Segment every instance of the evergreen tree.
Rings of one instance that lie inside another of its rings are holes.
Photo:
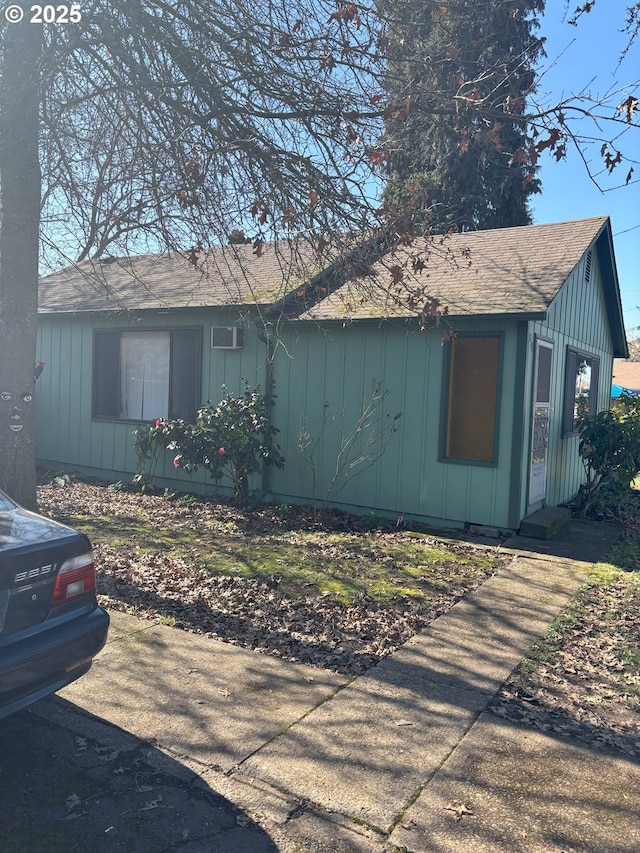
[[[530,128],[523,120],[527,95],[532,91],[534,79],[533,63],[543,52],[543,42],[533,34],[538,25],[535,15],[543,10],[545,0],[451,0],[444,6],[412,0],[393,2],[392,42],[396,47],[389,59],[387,80],[393,106],[387,113],[385,143],[388,154],[388,183],[384,194],[388,219],[405,230],[409,219],[412,232],[481,229],[530,224],[529,197],[541,190],[530,155],[533,148]],[[456,110],[445,109],[454,99]]]

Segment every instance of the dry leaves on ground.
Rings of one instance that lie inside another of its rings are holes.
[[[96,546],[100,601],[105,606],[268,653],[342,672],[362,673],[422,629],[488,576],[480,571],[464,585],[455,584],[440,594],[431,594],[428,603],[405,596],[381,604],[365,594],[357,594],[348,605],[327,594],[285,595],[276,576],[263,580],[231,575],[214,575],[170,551],[149,550],[135,533],[126,544]],[[563,736],[640,758],[640,580],[639,573],[619,573],[584,588],[552,636],[546,639],[533,661],[526,661],[499,691],[492,709],[495,714]],[[364,560],[373,546],[367,520],[332,511],[321,518],[305,507],[280,508],[266,505],[251,515],[224,503],[197,502],[187,506],[155,496],[111,490],[101,485],[76,482],[65,488],[42,486],[39,493],[42,512],[67,521],[79,512],[111,519],[116,526],[122,522],[135,531],[136,519],[144,515],[144,527],[159,530],[200,528],[238,538],[263,533],[269,536],[295,537],[295,531],[348,531],[363,536],[359,554]],[[327,560],[341,560],[340,547],[333,545],[327,549]],[[452,545],[463,554],[468,545]],[[375,536],[403,536],[389,531]]]
[[[509,719],[533,725],[542,730],[640,758],[640,576],[636,573],[616,573],[612,579],[593,582],[581,590],[569,612],[562,618],[555,632],[532,653],[536,666],[526,660],[500,691],[492,712]]]
[[[269,583],[244,578],[223,576],[213,577],[179,559],[135,550],[123,553],[103,545],[96,547],[101,604],[109,608],[132,612],[143,618],[158,619],[178,627],[279,656],[342,672],[361,673],[415,634],[453,603],[452,596],[441,595],[428,610],[418,603],[410,601],[380,605],[364,596],[357,596],[353,603],[346,605],[325,594],[293,599],[279,593],[277,578]]]
[[[430,591],[427,599],[401,594],[383,603],[361,591],[347,604],[330,594],[314,591],[295,597],[283,593],[276,573],[265,580],[210,572],[169,549],[150,550],[135,532],[124,544],[94,544],[100,603],[108,609],[120,610],[253,649],[340,672],[361,674],[429,624],[471,589],[478,587],[505,558],[496,554],[494,562],[466,572],[463,581],[456,579],[455,563],[443,568],[443,578],[450,581],[441,592]],[[218,531],[228,537],[262,534],[295,544],[296,531],[318,530],[318,541],[305,547],[321,550],[326,566],[339,565],[342,559],[366,560],[368,554],[384,561],[386,548],[403,539],[402,530],[371,534],[366,520],[335,511],[318,516],[307,507],[289,507],[284,519],[279,507],[265,506],[250,514],[225,504],[201,501],[186,506],[155,496],[110,489],[98,484],[75,482],[63,488],[47,485],[39,487],[39,499],[42,512],[73,523],[76,513],[110,519],[114,529],[134,528],[139,517],[141,530],[202,529],[211,537]],[[339,531],[361,535],[356,548],[324,538],[323,534]],[[450,551],[463,557],[474,551],[472,546],[451,543]]]

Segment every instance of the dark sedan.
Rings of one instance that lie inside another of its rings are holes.
[[[86,536],[66,526],[25,510],[0,491],[0,719],[58,690],[88,671],[94,657],[106,643],[109,620],[107,613],[98,606],[96,595],[96,578],[91,545]]]

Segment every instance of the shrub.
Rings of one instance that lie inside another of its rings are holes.
[[[613,410],[600,412],[591,416],[581,413],[578,422],[578,428],[580,436],[579,452],[587,477],[587,482],[582,488],[581,511],[584,515],[591,507],[597,494],[603,486],[619,484],[627,488],[640,469],[640,396],[623,395],[618,406]]]
[[[153,489],[153,478],[161,448],[156,421],[156,425],[144,425],[137,428],[133,433],[133,444],[137,461],[137,472],[132,481],[132,486],[139,491],[145,492]]]
[[[217,483],[227,477],[231,480],[235,498],[244,506],[249,502],[249,476],[260,470],[263,464],[283,468],[284,460],[274,439],[278,431],[271,423],[267,413],[272,402],[262,394],[259,386],[252,390],[245,381],[245,392],[237,397],[228,393],[215,407],[209,402],[198,411],[195,423],[190,424],[180,419],[158,419],[155,424],[140,428],[134,432],[134,444],[139,459],[154,460],[161,448],[174,452],[173,465],[190,473],[204,467]],[[144,481],[146,475],[139,470],[137,477]]]

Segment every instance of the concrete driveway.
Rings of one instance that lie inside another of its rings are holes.
[[[140,853],[162,853],[176,850],[202,853],[214,851],[272,853],[278,849],[266,832],[255,824],[242,810],[201,781],[183,764],[145,742],[59,698],[41,703],[36,711],[23,712],[0,723],[0,850],[4,853]]]
[[[401,849],[414,853],[634,853],[640,849],[640,766],[632,761],[498,719],[485,710],[512,669],[576,591],[589,566],[570,557],[523,553],[379,665],[355,679],[257,653],[114,612],[110,638],[90,673],[52,699],[0,724],[0,853],[50,853],[126,851],[149,853],[391,853]]]
[[[0,853],[175,853],[251,853],[370,850],[367,830],[352,832],[349,820],[325,821],[298,798],[234,773],[235,768],[266,743],[277,737],[350,682],[346,677],[206,639],[115,612],[107,645],[88,674],[50,699],[0,723]],[[292,817],[297,817],[297,829],[314,839],[302,845],[287,830]]]

